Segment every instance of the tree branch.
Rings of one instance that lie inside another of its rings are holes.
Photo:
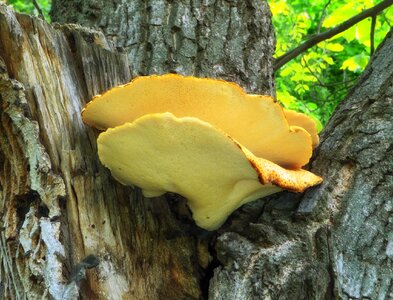
[[[42,10],[36,0],[32,0],[33,4],[37,11],[40,18],[44,20],[45,20],[45,18]]]
[[[346,30],[364,19],[369,17],[373,17],[377,15],[385,9],[393,4],[393,0],[386,0],[367,10],[366,10],[355,16],[335,27],[322,33],[316,35],[296,48],[277,58],[273,68],[275,72],[288,62],[299,55],[315,45],[340,33]]]
[[[325,18],[327,9],[331,2],[331,0],[328,0],[324,7],[322,11],[320,20],[318,24],[317,31],[318,35],[319,34],[324,20]]]
[[[320,86],[325,87],[325,85],[320,79],[312,70],[305,59],[304,58],[303,56],[302,60],[304,63],[306,67],[312,75],[313,76],[316,78],[320,85]]]

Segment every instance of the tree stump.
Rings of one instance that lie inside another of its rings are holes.
[[[1,59],[0,100],[1,116],[0,139],[0,198],[3,215],[3,228],[0,249],[2,289],[6,298],[37,298],[74,299],[79,295],[84,299],[198,299],[207,294],[207,284],[211,274],[209,264],[209,237],[176,218],[166,198],[144,199],[139,192],[116,182],[99,162],[96,153],[96,139],[98,132],[85,126],[81,121],[80,111],[91,97],[116,85],[128,82],[134,74],[175,71],[182,74],[219,77],[231,68],[238,68],[242,73],[233,73],[227,79],[243,78],[245,89],[272,93],[272,57],[274,41],[267,4],[259,8],[241,3],[236,6],[232,3],[201,5],[198,15],[193,15],[192,22],[201,23],[201,30],[192,40],[186,19],[173,14],[182,8],[169,3],[173,19],[163,14],[137,24],[142,31],[148,24],[153,27],[140,38],[140,58],[130,63],[130,52],[117,50],[114,38],[106,39],[101,32],[72,25],[50,25],[39,19],[17,14],[4,5],[0,5],[0,53]],[[213,22],[214,13],[223,19],[233,16],[233,23],[225,22],[230,28],[231,46],[218,36],[223,29]],[[156,53],[155,37],[162,32],[170,33],[171,43],[162,43]],[[262,59],[254,52],[252,61],[249,52],[259,45],[267,59]],[[169,65],[158,57],[164,53],[173,59]],[[202,45],[214,51],[214,58],[203,52]],[[257,33],[270,43],[265,44],[255,38]],[[210,59],[215,59],[215,68],[210,67]],[[250,26],[254,32],[244,35]],[[249,59],[249,66],[243,62],[245,58]],[[264,68],[271,72],[258,72]],[[140,60],[142,68],[136,69]],[[147,33],[151,34],[147,43]],[[198,61],[199,68],[193,64]]]

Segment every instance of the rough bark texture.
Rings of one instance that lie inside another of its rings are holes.
[[[201,235],[193,237],[181,221],[175,219],[165,199],[142,199],[138,192],[118,185],[100,165],[95,154],[95,132],[81,125],[79,110],[90,96],[115,84],[128,81],[131,75],[176,71],[180,73],[233,79],[249,91],[272,93],[271,58],[274,42],[266,3],[258,1],[113,1],[104,5],[99,1],[54,1],[54,19],[99,26],[117,47],[126,46],[126,54],[116,54],[100,34],[69,26],[52,28],[41,21],[17,15],[2,6],[0,10],[0,105],[1,109],[0,152],[0,198],[3,226],[0,243],[0,279],[3,283],[0,288],[8,297],[23,298],[24,291],[33,299],[44,292],[56,298],[65,293],[71,298],[80,292],[83,298],[174,299],[193,299],[201,297],[200,281],[209,256]],[[338,108],[324,132],[310,169],[324,177],[324,183],[302,195],[282,194],[267,201],[256,201],[235,212],[229,223],[220,230],[214,249],[217,259],[206,270],[216,267],[209,288],[209,299],[393,299],[393,159],[393,33],[389,33],[356,87]]]
[[[85,299],[199,299],[207,292],[206,281],[210,273],[208,246],[205,235],[196,230],[194,226],[177,218],[180,214],[174,214],[166,198],[144,199],[138,191],[118,184],[100,164],[96,155],[96,142],[97,132],[83,125],[80,116],[81,108],[92,96],[118,84],[128,82],[133,74],[160,73],[174,71],[184,74],[219,77],[236,81],[249,91],[272,93],[272,58],[274,39],[267,3],[258,1],[184,2],[175,4],[170,1],[132,1],[133,5],[114,2],[113,24],[124,24],[126,37],[109,35],[114,44],[98,32],[74,26],[50,26],[41,20],[24,15],[15,15],[11,9],[0,4],[0,195],[3,229],[0,233],[0,293],[11,299],[37,298],[74,299],[78,294]],[[127,52],[120,53],[113,50],[133,37],[139,42],[127,45]],[[69,11],[78,11],[81,7],[65,0]],[[106,10],[106,19],[109,25],[111,12]],[[82,1],[83,5],[94,1]]]
[[[76,23],[89,27],[94,26],[103,30],[107,38],[127,52],[131,70],[133,76],[174,72],[181,74],[203,77],[216,77],[236,82],[250,92],[271,94],[274,90],[273,85],[272,56],[275,46],[274,33],[271,23],[268,5],[264,0],[183,0],[179,1],[161,0],[135,0],[131,1],[117,0],[112,1],[98,0],[54,0],[51,17],[54,21],[64,23]]]
[[[112,180],[110,175],[100,164],[96,155],[96,134],[81,123],[80,112],[86,100],[111,86],[129,81],[130,77],[126,55],[110,52],[103,35],[73,27],[52,28],[40,20],[20,15],[15,16],[10,9],[0,5],[0,51],[2,59],[0,80],[1,110],[0,145],[0,200],[5,230],[1,232],[1,279],[6,297],[20,299],[29,298],[52,297],[56,299],[74,299],[78,292],[76,287],[82,283],[81,294],[84,299],[157,299],[164,295],[173,298],[196,298],[200,296],[194,241],[186,237],[174,219],[164,198],[142,200],[129,188],[124,187]],[[82,280],[84,270],[95,265],[94,259],[88,259],[79,264],[88,254],[98,257],[100,262],[97,268],[88,272],[87,281]],[[168,230],[180,232],[173,238],[168,238]]]
[[[215,275],[210,284],[210,299],[393,299],[393,158],[393,32],[391,32],[374,56],[372,61],[353,90],[337,109],[322,135],[322,142],[315,154],[310,170],[324,177],[324,184],[309,191],[291,205],[287,200],[295,200],[292,194],[281,195],[268,203],[259,211],[256,205],[243,208],[244,212],[250,214],[255,220],[248,226],[235,224],[218,238],[217,249],[218,256],[223,265],[215,270]]]

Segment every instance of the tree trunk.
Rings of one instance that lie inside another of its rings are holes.
[[[214,77],[236,82],[249,92],[269,94],[274,93],[274,83],[272,67],[275,42],[269,7],[265,1],[255,0],[184,0],[180,1],[164,0],[136,0],[130,1],[114,0],[109,3],[104,0],[53,0],[51,14],[52,20],[61,23],[75,23],[88,27],[101,28],[106,37],[127,52],[132,76],[175,72],[184,75],[192,75],[200,77]]]
[[[49,26],[40,20],[15,14],[7,8],[0,5],[0,201],[3,221],[0,244],[0,292],[10,299],[37,298],[74,299],[78,294],[85,299],[197,299],[205,296],[210,273],[214,267],[214,275],[209,284],[209,299],[393,299],[393,158],[393,33],[389,34],[354,89],[337,109],[325,130],[311,166],[312,171],[324,177],[324,183],[302,195],[286,193],[247,205],[235,212],[227,225],[220,229],[214,247],[208,247],[212,236],[197,232],[173,211],[174,197],[169,198],[143,199],[139,192],[116,183],[99,163],[96,155],[95,132],[81,124],[80,109],[91,96],[117,84],[127,82],[133,75],[172,72],[222,78],[239,82],[247,91],[273,94],[272,65],[273,35],[267,3],[258,1],[142,1],[102,3],[98,1],[54,1],[55,20],[100,27],[106,35],[74,26]],[[124,53],[113,51],[112,45],[126,48]],[[210,255],[219,258],[209,263]]]
[[[167,198],[143,199],[138,189],[133,190],[116,182],[99,162],[96,153],[96,132],[82,124],[80,114],[82,107],[92,96],[118,84],[128,82],[134,74],[164,73],[174,71],[182,74],[215,77],[236,81],[249,91],[273,94],[272,55],[274,48],[274,37],[267,4],[256,1],[224,1],[175,4],[171,1],[134,1],[132,5],[112,3],[112,9],[118,12],[112,20],[102,13],[107,28],[116,31],[110,24],[123,24],[127,38],[107,33],[108,40],[99,32],[72,25],[49,25],[39,19],[17,14],[0,4],[0,202],[3,222],[0,243],[0,293],[11,299],[36,299],[40,298],[75,299],[78,295],[84,299],[197,299],[207,296],[207,284],[216,261],[211,261],[208,242],[213,238],[180,218],[171,202],[183,202],[172,196]],[[69,11],[81,9],[74,3],[65,0],[63,5],[70,4]],[[117,52],[113,48],[126,45],[126,52]],[[83,1],[84,5],[92,5],[93,1]]]
[[[337,109],[322,135],[322,141],[310,166],[314,172],[324,177],[324,183],[302,195],[283,193],[266,201],[255,201],[234,213],[230,224],[220,230],[215,249],[219,262],[210,266],[216,266],[209,288],[210,299],[362,299],[393,299],[393,220],[390,215],[393,209],[393,152],[392,148],[393,134],[393,37],[390,33],[354,89]],[[97,7],[97,1],[55,1],[53,18],[61,22],[75,22],[88,26],[97,26],[118,46],[126,48],[133,75],[139,74],[185,70],[198,76],[218,77],[235,81],[250,91],[274,94],[271,81],[270,46],[273,41],[268,33],[257,35],[261,30],[271,30],[270,25],[256,29],[250,23],[256,24],[267,17],[253,19],[258,7],[265,7],[266,3],[261,1],[199,1],[152,1],[113,2],[113,6]],[[183,50],[190,40],[196,44],[197,53],[189,61]],[[212,6],[214,10],[201,16],[200,12]],[[238,42],[251,39],[251,43],[243,44]],[[172,55],[172,49],[178,49],[178,55]],[[218,57],[215,49],[222,50]],[[261,85],[260,79],[269,83]],[[189,35],[190,28],[196,35]],[[141,52],[149,55],[140,57]],[[204,35],[208,35],[208,43]]]
[[[222,266],[216,269],[210,285],[210,299],[393,299],[393,140],[393,30],[378,49],[369,65],[354,88],[336,110],[321,137],[322,142],[314,155],[311,170],[324,178],[323,184],[308,191],[299,197],[289,194],[282,194],[270,201],[257,212],[252,204],[237,211],[238,215],[252,215],[251,222],[248,226],[235,224],[219,237],[216,248]]]

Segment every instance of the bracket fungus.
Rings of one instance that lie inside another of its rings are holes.
[[[314,121],[303,114],[285,110],[269,96],[253,95],[246,94],[238,85],[215,79],[205,79],[169,74],[166,75],[138,77],[128,84],[116,87],[101,95],[95,96],[82,112],[84,122],[101,130],[107,130],[98,137],[98,154],[102,163],[111,170],[112,175],[121,183],[140,187],[146,197],[154,197],[169,192],[177,193],[185,197],[197,225],[208,230],[214,230],[221,226],[232,212],[243,204],[283,190],[302,192],[307,188],[320,183],[323,179],[308,171],[301,169],[310,159],[313,149],[318,143],[318,136]]]

